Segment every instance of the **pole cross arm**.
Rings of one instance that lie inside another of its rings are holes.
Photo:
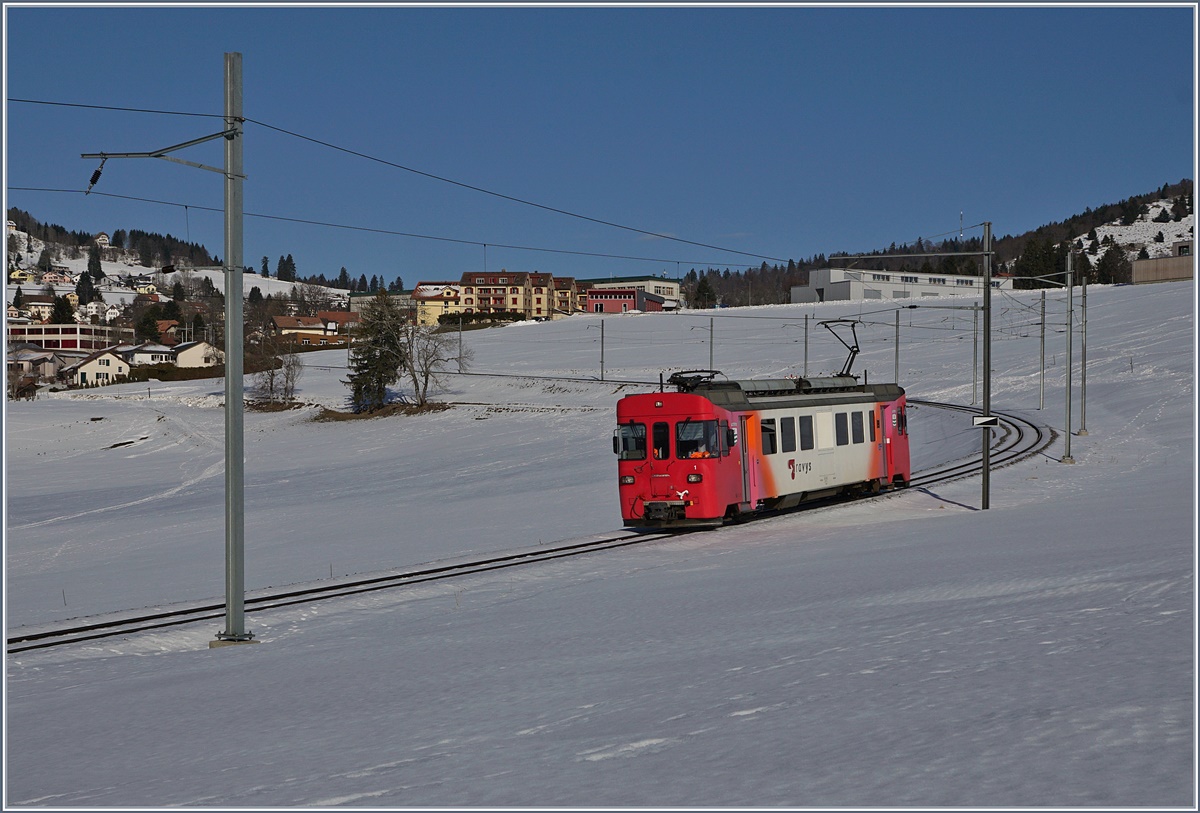
[[[238,135],[238,130],[230,129],[221,132],[212,134],[167,147],[158,150],[141,152],[99,153],[81,154],[81,158],[99,158],[103,160],[110,158],[157,158],[213,172],[231,177],[246,179],[246,175],[228,173],[223,169],[168,156],[167,154],[183,149],[220,138],[232,139]]]

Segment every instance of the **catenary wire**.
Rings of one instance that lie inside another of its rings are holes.
[[[711,261],[694,261],[593,252],[499,243],[414,233],[371,227],[346,225],[331,222],[244,211],[244,216],[249,217],[356,231],[477,246],[534,252],[662,263],[680,263],[697,266],[710,266],[721,264]],[[183,203],[92,190],[91,195],[221,213],[223,208]],[[16,191],[77,194],[84,194],[84,190],[57,188],[10,186],[9,190]]]
[[[757,259],[787,263],[787,259],[699,242],[634,227],[535,202],[527,199],[505,194],[404,165],[252,118],[241,118],[240,121],[350,155],[434,180],[511,202],[574,218],[655,238]],[[25,99],[8,99],[12,102],[91,109],[187,116],[226,118],[219,114],[191,113],[183,111],[174,111]]]

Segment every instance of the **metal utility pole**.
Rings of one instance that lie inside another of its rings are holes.
[[[1074,465],[1075,461],[1071,455],[1072,384],[1073,360],[1072,340],[1073,336],[1073,276],[1074,252],[1069,252],[1067,258],[1067,274],[1066,285],[1068,292],[1067,328],[1066,343],[1066,373],[1065,450],[1061,463]]]
[[[895,313],[895,336],[894,359],[894,382],[898,384],[900,380],[899,373],[900,343],[900,311],[898,308]]]
[[[805,313],[804,318],[804,377],[807,378],[808,374],[808,345],[809,333],[808,331],[809,315]]]
[[[710,324],[709,361],[709,365],[708,369],[711,370],[715,369],[714,364],[714,318],[710,317]]]
[[[991,222],[985,222],[983,239],[984,257],[984,280],[985,284],[983,300],[983,330],[984,334],[983,357],[984,374],[982,395],[983,399],[982,408],[984,416],[991,417],[991,299],[992,239]],[[988,510],[990,506],[990,447],[992,436],[991,427],[983,426],[982,456],[983,464],[981,509]]]
[[[599,327],[600,329],[600,380],[605,381],[604,341],[604,324],[605,320],[601,318]],[[589,325],[584,329],[590,329],[595,327],[595,325]]]
[[[977,402],[978,362],[979,327],[978,323],[979,319],[978,309],[973,312],[973,371],[972,406]]]
[[[1086,363],[1087,357],[1086,350],[1087,328],[1087,276],[1083,274],[1081,282],[1081,381],[1080,427],[1077,433],[1081,436],[1086,436],[1088,433],[1086,429]]]
[[[225,260],[225,399],[226,573],[226,629],[217,635],[218,642],[247,642],[254,636],[244,628],[244,422],[243,389],[243,114],[242,54],[234,52],[224,54],[225,127],[227,132],[224,152],[225,172],[224,195],[225,211],[224,234]]]
[[[1040,296],[1040,354],[1041,362],[1040,387],[1039,410],[1044,409],[1045,401],[1045,341],[1046,333],[1045,310],[1045,292],[1043,289]]]
[[[225,429],[226,627],[209,646],[250,642],[254,636],[244,628],[244,444],[243,371],[243,180],[242,54],[224,53],[224,131],[153,151],[139,152],[82,154],[81,158],[101,158],[101,165],[92,175],[89,192],[99,179],[105,162],[110,158],[156,158],[221,174],[225,177],[224,200],[225,364],[226,368]],[[170,156],[173,152],[219,138],[225,138],[224,167],[218,168]]]

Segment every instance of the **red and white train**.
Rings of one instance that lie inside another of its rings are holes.
[[[618,456],[619,490],[624,526],[644,528],[716,526],[735,518],[766,510],[787,509],[808,501],[841,494],[876,493],[882,489],[908,486],[911,474],[904,390],[895,384],[861,384],[851,375],[804,379],[716,380],[712,370],[673,374],[669,380],[678,391],[630,395],[619,400],[613,447]]]

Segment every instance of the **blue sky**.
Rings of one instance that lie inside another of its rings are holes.
[[[144,229],[189,238],[223,255],[221,213],[222,193],[220,176],[154,159],[109,160],[95,191],[186,204],[188,209],[91,195],[17,191],[12,186],[83,190],[98,162],[79,154],[157,149],[221,130],[220,119],[45,106],[12,101],[22,99],[221,114],[223,53],[242,52],[246,124],[245,212],[445,238],[419,239],[246,217],[245,263],[292,254],[301,275],[349,273],[404,281],[457,280],[465,270],[538,270],[583,278],[731,267],[873,249],[935,235],[990,219],[997,235],[1014,234],[1195,175],[1195,12],[1193,7],[585,8],[19,7],[5,8],[6,204],[74,230]],[[272,130],[265,124],[469,185],[585,216],[734,251],[670,241],[526,206],[347,154]],[[216,142],[176,153],[181,158],[220,166],[222,149]]]

